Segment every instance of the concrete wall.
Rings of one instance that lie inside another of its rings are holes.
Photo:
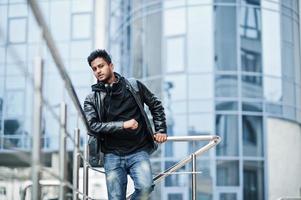
[[[277,199],[281,197],[299,197],[301,189],[301,129],[298,124],[279,119],[269,118],[267,121],[267,167],[268,195],[268,199],[271,200]]]

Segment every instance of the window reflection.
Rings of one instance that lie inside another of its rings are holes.
[[[184,1],[182,0],[175,0],[171,1],[163,1],[164,7],[163,19],[164,33],[165,36],[177,35],[186,33],[186,8],[184,7]],[[178,8],[180,7],[178,6],[183,6],[183,7]]]
[[[251,161],[246,161],[244,162],[243,171],[243,178],[244,182],[243,187],[243,199],[246,200],[255,200],[253,199],[259,200],[263,200],[264,198],[264,177],[263,162]]]
[[[215,80],[215,93],[216,97],[237,97],[238,93],[237,75],[216,75]]]
[[[25,43],[27,39],[27,30],[26,32],[27,24],[27,18],[23,18],[22,17],[18,18],[13,18],[9,20],[9,42],[12,43]]]
[[[90,37],[91,33],[91,14],[89,13],[78,13],[72,15],[72,39],[87,39]]]
[[[243,71],[256,72],[262,72],[261,55],[261,16],[259,4],[259,0],[242,0],[241,13],[240,27],[241,49],[241,65]]]
[[[245,101],[243,102],[242,103],[242,109],[243,111],[258,112],[262,112],[262,103],[253,102],[249,102]]]
[[[237,30],[236,25],[237,16],[236,15],[236,6],[216,6],[215,9],[215,65],[216,69],[221,70],[237,70],[237,50],[236,43],[237,45],[236,30]],[[235,0],[228,1],[235,3]],[[217,3],[221,0],[216,0]]]
[[[216,101],[215,105],[215,109],[219,111],[235,110],[239,109],[238,108],[238,103],[233,101]]]
[[[184,69],[184,63],[185,63],[184,59],[185,55],[184,54],[185,50],[185,46],[184,41],[185,43],[184,37],[180,36],[182,37],[178,37],[166,38],[166,72],[176,72],[183,71]]]
[[[237,197],[236,193],[221,193],[220,196],[220,198],[218,199],[223,200],[236,200],[237,198]]]
[[[216,154],[219,156],[238,156],[238,147],[239,143],[238,138],[238,117],[235,115],[217,115],[216,118],[216,131],[217,135],[221,136],[222,140],[220,144],[216,146]]]
[[[263,156],[263,134],[262,117],[260,116],[243,116],[242,120],[243,122],[243,155],[246,156],[256,156],[258,157]]]
[[[238,186],[239,184],[239,162],[237,161],[219,160],[217,162],[217,185],[220,186]]]
[[[165,186],[169,187],[174,186],[185,186],[187,182],[187,176],[184,174],[179,174],[181,175],[174,174],[176,175],[171,175],[166,177],[165,180]],[[171,167],[177,163],[178,162],[168,161],[166,162],[165,163],[165,169],[167,169]],[[183,167],[178,170],[179,172],[181,171],[185,171],[185,166]]]
[[[242,76],[242,95],[243,97],[256,98],[261,98],[262,96],[262,77],[258,76]]]
[[[211,164],[210,160],[198,159],[197,157],[197,171],[203,173],[197,174],[197,182],[198,188],[197,193],[197,197],[200,199],[212,200],[214,191],[213,190],[213,179],[211,173],[212,173],[210,168]],[[189,176],[189,177],[191,181],[191,176]],[[191,188],[191,184],[189,184],[190,186]],[[191,199],[193,198],[188,198]]]
[[[207,75],[190,75],[188,79],[188,95],[189,99],[209,99],[213,97],[213,75],[211,74]]]

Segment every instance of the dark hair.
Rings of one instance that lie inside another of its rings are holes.
[[[87,59],[88,62],[91,67],[91,62],[97,58],[100,57],[98,58],[102,58],[109,64],[111,64],[111,59],[110,55],[105,51],[107,50],[101,49],[97,49],[92,52],[90,54]]]

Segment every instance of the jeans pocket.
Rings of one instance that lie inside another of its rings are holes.
[[[106,172],[111,171],[121,166],[120,165],[121,162],[119,157],[115,155],[111,154],[105,154],[104,159],[104,168]]]

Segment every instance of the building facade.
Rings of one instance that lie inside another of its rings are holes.
[[[301,119],[300,100],[300,32],[299,1],[294,0],[127,0],[111,0],[108,5],[109,49],[122,73],[142,79],[157,94],[164,100],[168,122],[168,135],[219,134],[223,139],[216,149],[198,158],[198,168],[202,173],[198,175],[198,199],[231,200],[239,199],[252,200],[274,199],[290,196],[300,196],[301,140],[300,123]],[[153,158],[154,171],[162,171],[204,144],[166,143]],[[153,195],[153,199],[190,199],[190,176],[175,174],[164,180]],[[181,171],[189,171],[191,166],[187,166]]]
[[[20,199],[20,192],[31,179],[31,156],[33,129],[34,89],[33,85],[34,71],[34,60],[35,56],[41,56],[44,64],[43,83],[43,95],[44,101],[42,127],[42,157],[41,164],[55,174],[59,174],[58,155],[59,146],[60,126],[59,118],[60,114],[60,103],[64,101],[67,105],[67,129],[71,136],[78,124],[84,130],[78,119],[75,108],[61,78],[45,42],[42,38],[40,29],[29,5],[26,0],[0,0],[0,7],[0,161],[1,172],[0,191],[1,199]],[[74,86],[80,102],[83,103],[84,98],[91,90],[90,86],[95,81],[86,60],[91,51],[97,47],[104,47],[103,8],[104,1],[84,0],[39,0],[37,2],[54,40],[56,46]],[[53,198],[58,196],[58,188],[54,187],[52,192],[43,189],[43,198]],[[57,178],[44,172],[41,178],[53,180]],[[72,140],[67,139],[67,148],[72,150],[74,146]],[[86,133],[81,131],[81,142],[85,139]]]

